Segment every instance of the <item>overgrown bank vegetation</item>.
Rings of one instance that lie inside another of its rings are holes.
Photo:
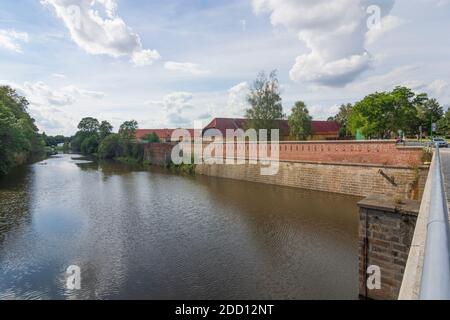
[[[78,131],[71,140],[72,151],[76,153],[80,153],[97,157],[99,159],[113,159],[123,162],[138,163],[143,161],[143,146],[135,138],[135,134],[139,124],[133,120],[124,122],[121,126],[118,133],[113,133],[113,127],[109,122],[105,121],[99,122],[96,118],[88,117],[82,119],[78,126]]]
[[[29,103],[26,98],[21,96],[13,89],[8,86],[0,86],[0,175],[7,174],[14,166],[25,163],[33,158],[44,154],[45,142],[42,135],[38,134],[38,129],[35,124],[35,120],[29,115],[27,110]]]

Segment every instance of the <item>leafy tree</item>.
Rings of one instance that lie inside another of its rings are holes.
[[[268,129],[268,137],[270,137],[270,129],[279,129],[279,120],[284,118],[282,103],[282,99],[280,93],[279,83],[276,71],[272,71],[268,78],[264,71],[260,73],[254,83],[247,98],[250,105],[250,108],[246,110],[247,126],[248,128],[252,128],[257,130],[264,129]]]
[[[88,136],[90,137],[85,138],[81,144],[81,152],[84,154],[92,154],[97,153],[99,144],[98,138],[94,135]]]
[[[97,133],[100,127],[100,124],[98,120],[94,118],[90,117],[86,117],[81,120],[78,126],[78,128],[81,132],[90,133]]]
[[[138,129],[138,125],[137,121],[133,120],[129,121],[124,122],[120,127],[119,132],[119,134],[120,136],[125,139],[129,139],[130,140],[135,138],[136,130]]]
[[[354,135],[357,130],[361,130],[362,134],[368,137],[389,138],[395,135],[398,130],[400,130],[407,134],[415,134],[419,132],[419,127],[427,116],[432,113],[439,117],[439,107],[435,100],[429,100],[426,94],[420,94],[416,95],[411,89],[404,87],[396,87],[392,92],[377,92],[367,96],[355,105],[352,111],[349,121],[349,127]]]
[[[71,139],[71,143],[72,151],[77,152],[81,152],[81,146],[83,142],[83,141],[90,135],[84,132],[80,131],[79,130]]]
[[[450,136],[450,109],[446,111],[444,116],[439,120],[437,124],[438,128],[438,133],[443,136],[447,137]]]
[[[350,129],[354,135],[360,129],[362,134],[367,137],[371,137],[384,138],[390,136],[395,119],[394,108],[394,102],[392,96],[388,93],[384,92],[380,93],[377,92],[367,96],[361,101],[356,103],[349,120]]]
[[[99,127],[99,133],[100,139],[104,139],[105,138],[112,133],[113,129],[113,126],[107,121],[102,121]]]
[[[306,140],[307,137],[311,135],[312,130],[311,125],[312,118],[309,114],[309,112],[304,102],[302,101],[297,101],[292,109],[292,113],[289,117],[289,122],[290,132],[291,136],[299,140]]]
[[[123,152],[123,148],[121,142],[121,137],[117,134],[111,134],[101,141],[98,152],[99,152],[99,156],[104,159],[113,159],[113,158],[122,156]]]
[[[29,159],[37,154],[43,153],[43,145],[44,141],[43,136],[38,134],[38,130],[34,123],[34,119],[31,118],[27,111],[29,104],[25,97],[18,95],[15,90],[8,86],[0,86],[0,174],[6,174],[13,166],[18,165],[20,161]]]
[[[430,132],[431,127],[430,127],[432,123],[438,123],[442,119],[444,115],[444,111],[442,107],[436,99],[429,99],[425,94],[426,98],[421,103],[417,105],[418,115],[418,120],[416,125],[417,129],[421,126],[422,130],[426,130],[427,133]]]
[[[159,137],[155,132],[151,132],[153,133],[147,135],[144,139],[146,141],[152,143],[159,143],[161,142]]]
[[[349,120],[351,116],[353,109],[353,105],[349,103],[347,104],[342,104],[340,107],[338,114],[333,117],[329,117],[328,121],[334,121],[338,122],[341,127],[340,130],[340,136],[343,137],[351,134],[351,131],[349,127]]]

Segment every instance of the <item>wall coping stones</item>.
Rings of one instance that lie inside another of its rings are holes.
[[[414,216],[418,217],[420,206],[420,201],[404,199],[401,199],[401,201],[398,201],[392,198],[382,195],[371,195],[357,203],[359,207],[360,207],[388,212],[406,215]]]

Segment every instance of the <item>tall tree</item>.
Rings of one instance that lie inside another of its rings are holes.
[[[445,113],[445,115],[438,121],[437,125],[438,129],[438,133],[443,136],[448,137],[446,136],[450,136],[450,109],[448,109]]]
[[[78,126],[78,128],[81,132],[90,133],[97,133],[100,127],[100,124],[98,120],[94,118],[90,117],[86,117],[81,120]]]
[[[260,73],[254,83],[247,98],[250,105],[250,108],[246,110],[247,126],[248,128],[252,128],[257,130],[264,129],[268,129],[268,135],[270,138],[270,129],[280,129],[278,120],[282,119],[284,117],[282,105],[282,99],[280,93],[279,83],[276,71],[272,71],[268,78],[265,72]]]
[[[5,174],[14,166],[18,164],[18,159],[26,160],[35,154],[43,152],[44,142],[41,135],[40,136],[33,120],[28,113],[27,110],[29,104],[26,98],[19,95],[15,90],[8,86],[0,86],[0,174]]]
[[[297,101],[292,109],[292,113],[289,117],[289,122],[290,132],[291,136],[298,140],[306,140],[308,136],[310,136],[312,131],[311,124],[312,118],[309,114],[309,112],[304,102],[302,101]]]
[[[427,118],[437,119],[443,115],[440,107],[436,100],[428,98],[427,94],[420,94],[416,95],[411,89],[404,87],[396,87],[392,92],[377,92],[367,96],[355,105],[352,111],[349,123],[350,130],[354,133],[358,130],[367,137],[388,138],[393,136],[400,130],[407,134],[415,134],[419,133],[419,127],[425,124]]]
[[[428,96],[424,95],[427,97],[417,105],[418,114],[417,129],[419,132],[418,127],[422,127],[423,132],[425,129],[428,134],[431,130],[431,126],[433,123],[437,123],[444,117],[444,112],[443,108],[436,99],[428,99]]]
[[[120,136],[125,139],[131,139],[135,138],[136,130],[138,129],[138,125],[137,121],[133,120],[129,121],[124,122],[121,126],[120,125],[119,134]]]
[[[340,136],[346,136],[352,133],[349,127],[349,120],[352,113],[353,108],[353,104],[347,103],[349,104],[342,104],[340,107],[339,112],[333,117],[331,117],[327,120],[331,121],[335,121],[338,122],[341,127],[340,132]]]
[[[102,121],[99,127],[99,131],[100,139],[102,139],[102,140],[112,133],[113,129],[113,126],[107,121]]]

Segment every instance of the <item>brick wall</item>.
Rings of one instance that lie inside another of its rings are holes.
[[[279,173],[272,176],[261,176],[261,166],[248,164],[242,165],[210,165],[204,164],[196,166],[196,173],[211,176],[293,187],[352,195],[359,196],[367,196],[373,194],[388,195],[392,197],[404,199],[420,199],[425,185],[428,169],[423,167],[416,169],[401,167],[391,167],[371,165],[327,164],[292,162],[280,162]],[[395,185],[390,182],[381,174],[380,169],[387,177],[393,177]]]
[[[150,164],[163,166],[169,163],[173,146],[172,144],[166,143],[146,143],[144,146],[144,161],[150,162]]]
[[[420,204],[418,201],[405,201],[400,205],[394,200],[384,197],[370,197],[365,199],[358,204],[360,209],[359,238],[359,287],[360,296],[371,299],[384,300],[394,300],[398,298],[413,236]],[[379,266],[381,274],[381,289],[367,288],[367,271],[369,266]]]
[[[334,163],[373,164],[396,166],[416,166],[421,164],[422,148],[418,147],[405,147],[397,146],[394,141],[312,141],[310,142],[280,142],[279,147],[274,146],[262,147],[262,154],[274,152],[279,152],[279,159],[283,161],[317,162]],[[239,151],[245,151],[247,159],[252,152],[258,151],[258,144],[249,144],[239,143],[237,144],[227,144],[224,150],[224,157],[228,151],[232,153],[234,147],[234,151],[236,155]]]

